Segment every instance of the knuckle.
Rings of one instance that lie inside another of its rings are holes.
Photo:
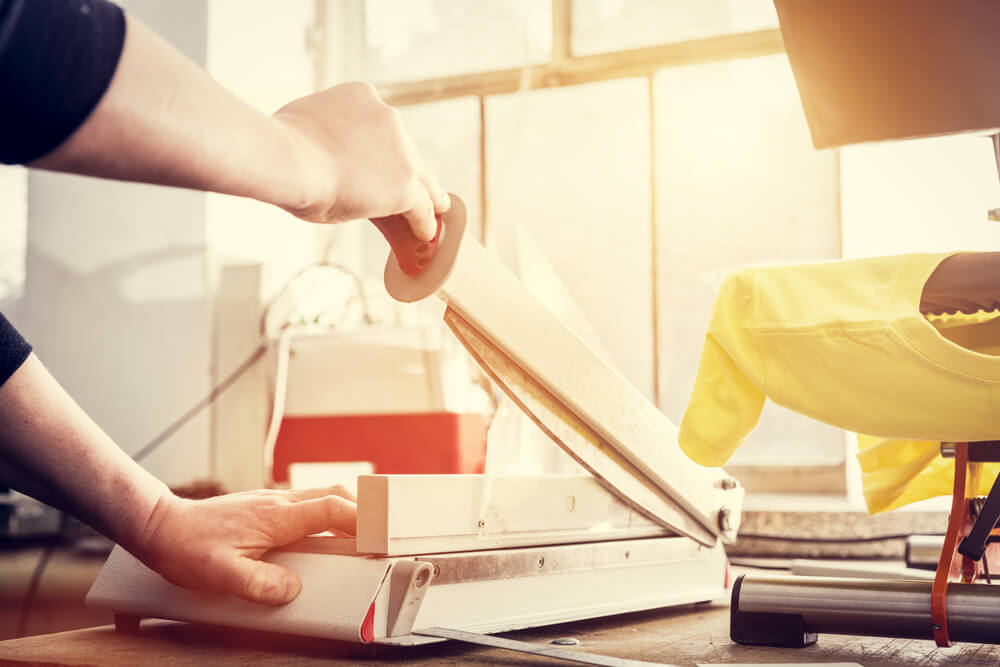
[[[325,496],[322,500],[322,506],[325,515],[325,519],[329,520],[330,518],[336,510],[338,504],[336,496]]]
[[[433,218],[434,214],[434,206],[432,201],[427,197],[423,197],[419,204],[415,209],[415,213],[425,218]]]
[[[366,109],[377,116],[381,115],[382,117],[398,121],[399,117],[397,110],[384,102],[375,86],[365,81],[355,81],[343,85],[347,87],[351,95],[355,97],[364,104]]]
[[[364,81],[352,81],[341,84],[346,91],[361,96],[366,96],[378,99],[380,99],[376,89],[371,83]]]
[[[386,127],[395,141],[402,143],[405,131],[402,118],[399,111],[378,98],[377,105],[372,110],[373,116]]]
[[[208,579],[222,576],[233,570],[234,565],[228,550],[221,548],[215,548],[203,553],[200,561],[194,571],[201,573]]]
[[[419,174],[415,166],[408,162],[407,162],[400,166],[400,176],[403,183],[405,184],[405,188],[412,193],[416,191],[420,185]]]
[[[328,527],[335,525],[335,521],[340,513],[342,501],[339,497],[331,496],[327,496],[323,504],[325,516],[324,517]]]

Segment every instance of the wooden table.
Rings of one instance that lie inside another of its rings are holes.
[[[0,642],[0,665],[126,665],[153,664],[171,667],[186,665],[294,665],[302,667],[339,664],[378,665],[390,662],[402,665],[550,665],[569,664],[535,656],[450,643],[404,649],[364,646],[163,621],[145,621],[138,635],[119,634],[109,626]],[[1000,646],[960,645],[944,650],[927,641],[821,635],[818,644],[801,650],[737,646],[728,637],[729,610],[727,604],[715,603],[623,615],[616,617],[509,633],[509,637],[540,643],[567,636],[578,638],[581,650],[634,659],[677,664],[722,663],[856,662],[868,667],[913,664],[927,665],[1000,665]]]

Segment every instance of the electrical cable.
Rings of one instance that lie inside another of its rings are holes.
[[[24,598],[15,634],[15,638],[21,638],[26,636],[31,610],[34,604],[43,574],[54,552],[54,545],[49,544],[45,546],[41,555],[32,573]]]
[[[294,330],[290,325],[283,330],[279,339],[278,347],[276,375],[274,385],[274,396],[272,406],[272,411],[264,446],[264,458],[265,480],[273,483],[273,467],[274,451],[283,416],[287,392],[289,362],[291,354],[290,345]]]
[[[206,395],[132,455],[133,460],[140,462],[156,450],[212,403],[246,373],[265,355],[268,346],[264,341],[252,353]],[[274,447],[284,408],[292,327],[285,327],[279,340],[278,365],[273,409],[265,446],[265,466],[270,480]],[[24,598],[15,636],[19,638],[25,636],[41,579],[54,552],[54,545],[46,545],[32,573]],[[367,325],[373,323],[370,306],[359,275],[341,265],[324,261],[304,267],[289,279],[265,307],[261,320],[262,331],[271,308],[292,282],[312,269],[319,267],[331,267],[341,270],[353,279]]]
[[[365,292],[362,279],[359,275],[342,264],[325,260],[307,265],[295,272],[269,300],[264,308],[260,320],[259,327],[262,338],[267,336],[267,320],[272,309],[285,294],[294,282],[311,271],[320,268],[331,268],[336,269],[346,274],[353,280],[356,292],[362,307],[364,322],[369,325],[374,323],[369,301]]]
[[[296,329],[286,322],[278,341],[277,360],[271,415],[264,445],[264,459],[265,479],[273,483],[273,466],[274,452],[284,413],[287,393],[288,376],[291,353],[290,344]],[[369,302],[365,293],[362,280],[358,274],[339,264],[324,260],[318,263],[306,266],[295,273],[282,287],[268,303],[263,312],[260,322],[260,331],[262,336],[267,337],[267,319],[273,307],[296,280],[316,268],[335,268],[345,273],[353,279],[356,292],[362,306],[364,321],[369,325],[374,323]]]
[[[267,350],[267,342],[259,345],[240,365],[217,385],[203,398],[132,455],[133,460],[139,462],[148,456],[211,404],[237,380],[253,367],[255,363],[263,357]],[[360,276],[343,265],[324,260],[318,263],[308,265],[302,268],[289,278],[269,301],[263,311],[260,322],[262,337],[266,332],[267,318],[273,306],[287,291],[290,285],[303,275],[316,268],[327,267],[339,270],[351,277],[362,306],[364,320],[368,325],[374,322],[369,304]],[[265,452],[273,453],[274,442],[284,405],[284,382],[276,382],[275,404],[268,436],[270,447],[265,444]],[[279,341],[278,375],[287,377],[287,349],[282,371],[281,341]],[[271,463],[265,463],[269,471]],[[282,340],[286,338],[283,331]],[[281,400],[277,401],[279,392]]]
[[[217,385],[204,397],[135,453],[131,457],[138,462],[145,458],[159,447],[203,410],[210,405],[224,392],[259,361],[264,355],[267,349],[266,343],[262,343],[233,371]]]

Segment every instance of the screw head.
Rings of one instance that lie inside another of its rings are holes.
[[[737,488],[738,484],[737,480],[733,478],[727,478],[722,480],[721,484],[722,490],[731,490]]]
[[[572,646],[578,645],[581,643],[578,639],[571,637],[564,637],[551,640],[551,644],[557,645]]]
[[[540,568],[544,566],[545,560],[544,556],[540,556],[538,559],[538,567]]]

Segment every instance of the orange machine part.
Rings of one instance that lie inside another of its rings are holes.
[[[961,575],[962,561],[956,557],[958,541],[966,527],[967,515],[966,479],[968,464],[968,443],[955,443],[955,464],[952,506],[945,538],[932,588],[931,605],[932,630],[936,644],[941,647],[951,646],[947,618],[947,591],[950,580]]]
[[[274,482],[279,483],[288,481],[290,463],[302,462],[327,462],[372,461],[377,474],[407,474],[482,473],[485,459],[487,420],[483,415],[440,412],[427,413],[343,416],[288,416],[283,419],[275,445],[273,468]]]

